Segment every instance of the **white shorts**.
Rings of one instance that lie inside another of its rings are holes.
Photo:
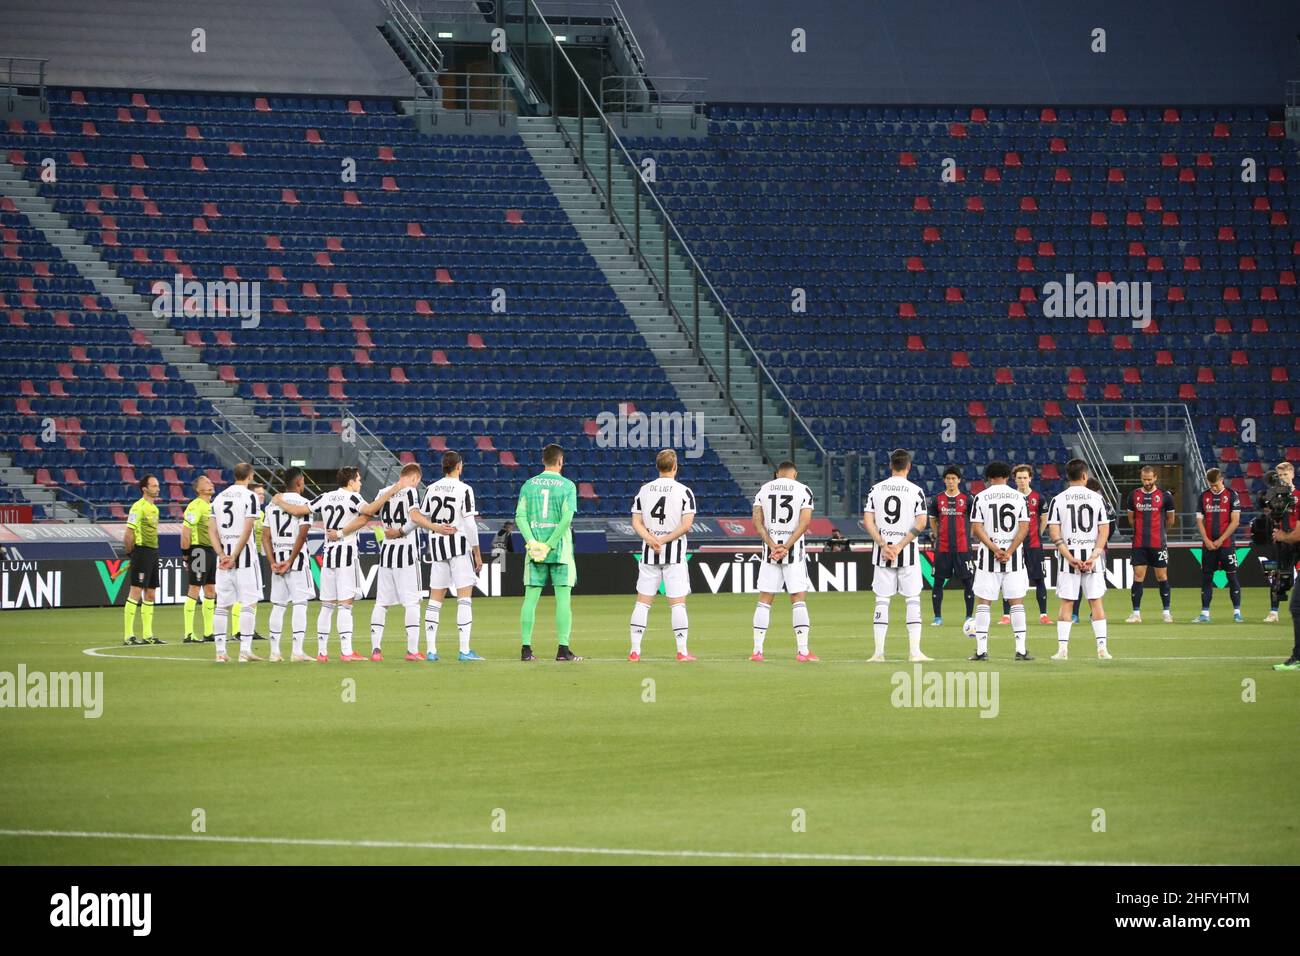
[[[382,607],[397,605],[407,606],[419,603],[422,596],[420,568],[418,564],[411,564],[404,567],[396,568],[379,567],[377,571],[376,604]]]
[[[661,583],[668,598],[684,598],[691,593],[688,570],[686,564],[681,562],[664,565],[648,565],[643,562],[639,564],[637,587],[638,595],[653,596],[658,593]]]
[[[217,569],[216,578],[217,605],[227,607],[235,604],[254,605],[260,601],[262,592],[257,569],[251,566],[246,568]]]
[[[324,602],[338,602],[355,600],[362,597],[359,565],[353,564],[338,568],[322,568],[320,578],[320,599]]]
[[[310,569],[304,568],[296,571],[288,571],[283,574],[271,574],[271,602],[278,605],[295,604],[306,604],[316,595]]]
[[[430,591],[449,589],[458,590],[476,585],[477,577],[474,571],[471,554],[466,554],[453,557],[446,561],[433,561],[430,566],[429,587]]]
[[[899,593],[906,597],[915,597],[920,595],[923,584],[923,579],[920,565],[916,564],[897,568],[874,566],[872,590],[878,597],[891,597]]]
[[[1007,599],[1019,599],[1024,597],[1028,590],[1028,573],[1025,568],[1014,571],[998,572],[976,569],[973,586],[975,596],[983,600],[992,601],[1000,595]]]
[[[787,564],[781,564],[764,560],[760,565],[758,580],[758,590],[763,593],[778,593],[785,589],[790,595],[805,592],[810,589],[805,560]]]
[[[1061,570],[1057,577],[1056,588],[1057,597],[1063,600],[1078,601],[1081,594],[1084,599],[1091,600],[1100,598],[1104,595],[1106,588],[1105,575],[1099,560],[1098,566],[1091,572],[1082,574],[1066,569]]]

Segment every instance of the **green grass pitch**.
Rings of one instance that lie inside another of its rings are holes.
[[[960,593],[946,596],[947,625],[923,629],[931,668],[997,672],[999,714],[983,719],[977,709],[894,707],[892,674],[909,671],[900,600],[894,602],[887,665],[870,665],[870,594],[811,595],[812,643],[821,664],[795,664],[788,600],[775,604],[765,664],[749,663],[752,595],[697,595],[690,601],[692,664],[675,663],[666,605],[656,603],[640,664],[626,662],[629,597],[575,595],[573,647],[586,662],[556,664],[550,597],[539,608],[536,663],[518,662],[518,598],[475,601],[475,644],[486,664],[455,662],[455,627],[442,626],[439,664],[404,663],[400,609],[388,616],[387,663],[214,665],[212,647],[176,644],[180,608],[159,608],[155,623],[165,647],[121,648],[121,610],[14,611],[0,615],[0,671],[103,671],[105,712],[96,720],[72,710],[0,709],[0,859],[11,864],[415,864],[1021,861],[1300,864],[1300,831],[1295,819],[1295,730],[1300,724],[1300,675],[1270,669],[1290,649],[1290,624],[1263,625],[1265,594],[1247,591],[1245,624],[1232,624],[1225,593],[1217,593],[1213,626],[1188,625],[1200,605],[1196,591],[1174,594],[1175,625],[1160,624],[1158,594],[1146,594],[1146,624],[1126,626],[1127,592],[1108,593],[1113,662],[1098,662],[1087,620],[1074,627],[1070,662],[1053,662],[1055,627],[1030,623],[1031,663],[1014,663],[1009,628],[993,624],[989,664],[968,664],[974,642],[961,634]],[[369,601],[356,608],[358,650],[368,650]],[[355,678],[355,701],[344,702],[344,678]]]

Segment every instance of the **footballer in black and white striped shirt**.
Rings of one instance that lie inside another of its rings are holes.
[[[676,480],[678,461],[675,450],[665,449],[656,456],[657,478],[641,486],[634,499],[631,511],[632,526],[642,541],[638,572],[637,593],[630,624],[631,649],[628,660],[640,660],[641,646],[651,604],[662,586],[668,599],[678,661],[695,661],[687,649],[688,619],[685,601],[690,589],[686,557],[688,548],[686,535],[693,523],[696,510],[695,496],[689,488]]]
[[[483,566],[479,538],[476,501],[472,487],[462,480],[464,464],[462,456],[454,451],[446,451],[442,459],[442,477],[427,487],[419,510],[422,516],[416,520],[432,531],[430,538],[429,598],[425,613],[426,660],[438,661],[436,642],[443,599],[449,590],[455,589],[460,662],[484,660],[470,646],[473,619],[472,598],[477,577]]]
[[[986,487],[976,496],[972,512],[972,536],[976,541],[976,570],[973,590],[978,602],[974,617],[975,654],[969,658],[974,661],[987,661],[988,634],[991,616],[990,603],[1000,595],[1009,602],[1009,615],[1015,643],[1015,659],[1021,661],[1034,660],[1027,652],[1027,623],[1023,601],[1028,591],[1029,579],[1021,545],[1030,532],[1030,518],[1025,496],[1008,483],[1012,473],[1011,465],[1004,461],[993,461],[985,469]]]
[[[397,483],[384,490],[373,502],[367,502],[360,496],[361,480],[359,469],[347,465],[337,472],[337,489],[322,494],[305,505],[293,503],[282,494],[276,495],[271,502],[290,514],[302,517],[316,516],[326,532],[326,544],[322,552],[322,567],[320,583],[320,610],[317,623],[318,662],[326,662],[328,642],[336,608],[337,612],[342,661],[360,661],[366,659],[352,651],[352,604],[361,591],[355,532],[367,522],[363,519],[376,515],[387,500],[399,491],[418,484],[418,474],[413,478],[404,473]]]
[[[774,594],[784,590],[789,593],[792,604],[792,619],[797,645],[796,660],[802,662],[818,661],[809,648],[810,620],[806,604],[806,593],[810,588],[806,565],[806,533],[812,521],[814,502],[811,490],[797,479],[798,472],[794,461],[786,460],[778,465],[773,479],[764,484],[755,496],[752,513],[755,529],[763,543],[762,560],[759,567],[758,584],[759,596],[753,621],[754,647],[750,660],[763,662],[763,646],[770,619],[770,607]]]

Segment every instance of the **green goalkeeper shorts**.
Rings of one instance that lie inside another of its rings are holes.
[[[539,563],[525,559],[525,585],[531,587],[543,587],[548,583],[560,587],[570,586],[570,569],[568,564],[560,562],[552,563]]]

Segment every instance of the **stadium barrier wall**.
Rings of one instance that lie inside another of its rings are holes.
[[[129,591],[129,559],[107,560],[49,561],[0,561],[0,609],[121,606]],[[695,551],[687,555],[693,593],[756,593],[759,555],[751,551]],[[577,594],[633,594],[637,577],[637,557],[633,554],[576,554]],[[816,592],[853,592],[869,590],[872,577],[871,555],[865,552],[809,554],[809,581]],[[478,596],[522,596],[522,554],[506,554],[504,563],[488,561],[478,579]],[[160,584],[156,604],[180,604],[187,591],[186,569],[181,557],[160,557]],[[1200,587],[1199,548],[1170,548],[1170,579],[1173,587]],[[1242,587],[1266,587],[1258,549],[1237,548]],[[1110,588],[1126,589],[1132,584],[1132,570],[1126,552],[1114,551],[1107,556],[1107,578]],[[361,555],[362,599],[374,597],[378,567],[374,555]],[[263,561],[264,600],[269,598],[269,574]],[[929,559],[922,564],[927,587],[931,580]],[[1048,564],[1048,587],[1054,584],[1055,568]],[[318,565],[312,560],[313,574],[318,574]],[[1221,571],[1216,585],[1224,587]]]

